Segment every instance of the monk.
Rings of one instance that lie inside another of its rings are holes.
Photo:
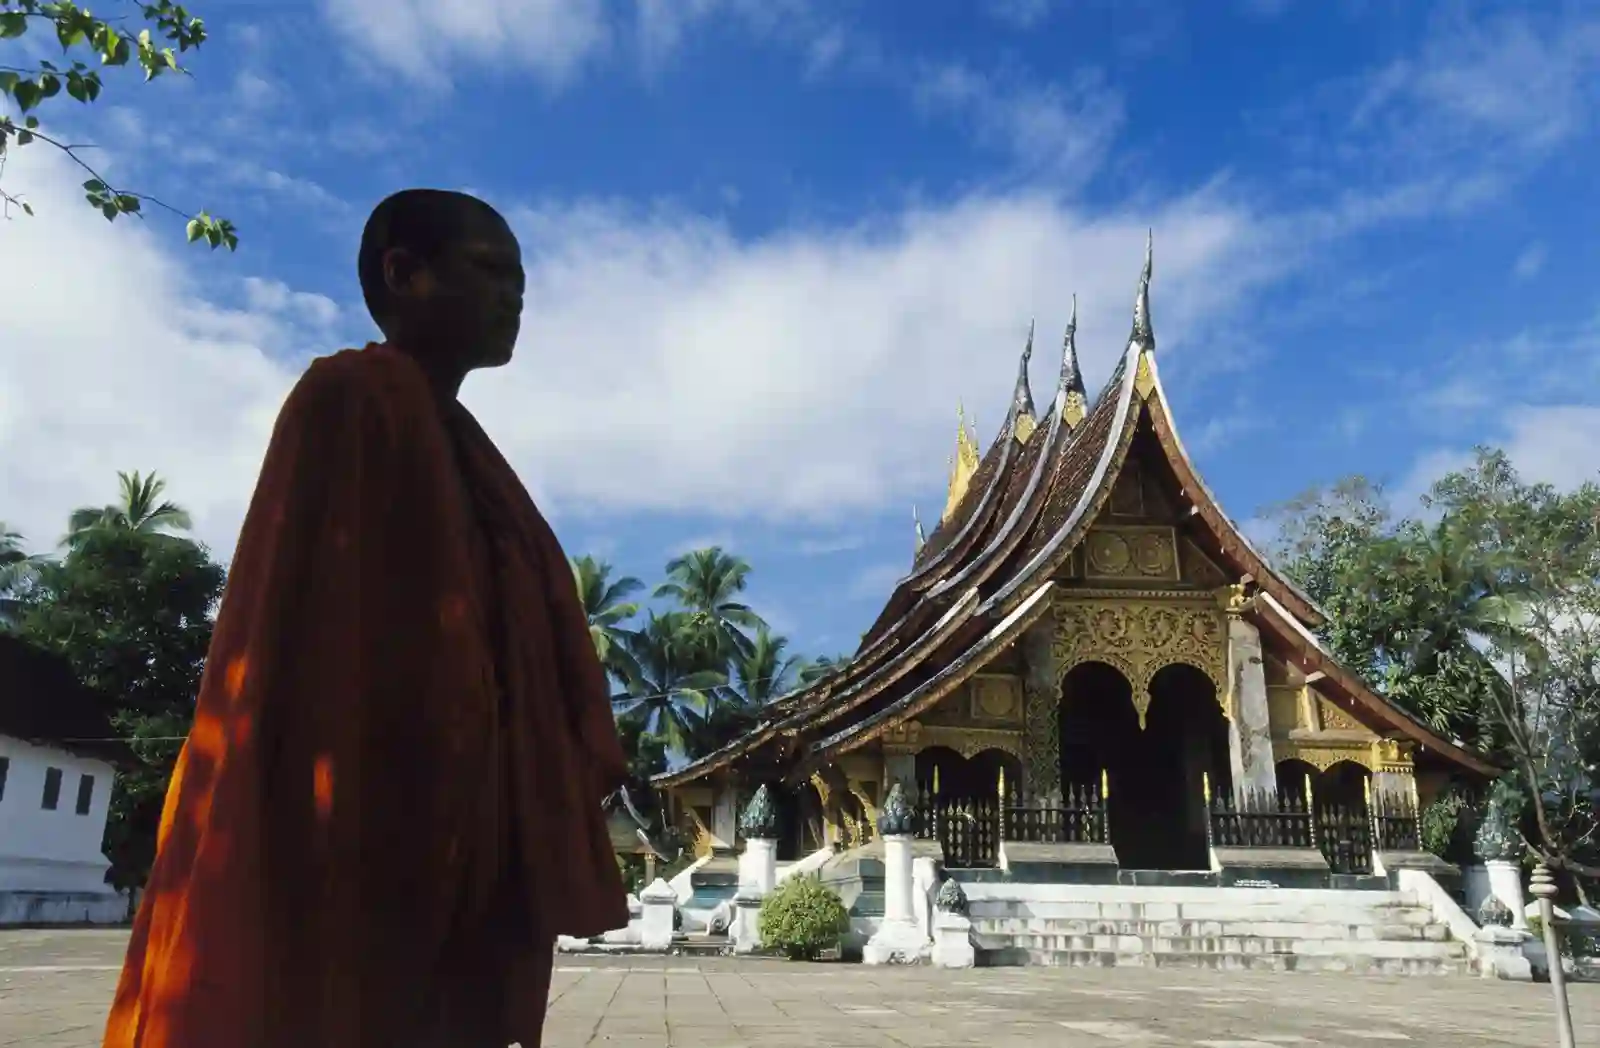
[[[558,933],[586,937],[627,924],[626,900],[599,803],[626,778],[605,684],[565,554],[516,475],[456,395],[469,371],[508,363],[518,335],[524,284],[519,245],[505,221],[485,203],[463,194],[411,189],[382,201],[366,224],[358,260],[363,296],[386,341],[313,361],[282,407],[234,557],[191,730],[167,794],[154,866],[137,916],[103,1044],[109,1048],[537,1048]]]

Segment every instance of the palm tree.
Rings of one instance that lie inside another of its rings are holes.
[[[748,563],[716,546],[688,552],[671,560],[666,567],[668,581],[657,587],[653,596],[673,598],[692,615],[696,627],[706,634],[725,658],[751,651],[751,641],[744,631],[762,628],[766,623],[750,608],[734,598],[746,588],[750,567]]]
[[[26,553],[23,546],[25,539],[20,533],[11,530],[0,520],[0,626],[8,625],[16,614],[19,594],[36,579],[43,557]]]
[[[841,670],[851,662],[851,656],[847,655],[819,656],[801,665],[798,670],[797,680],[800,685],[808,685]]]
[[[733,680],[727,690],[737,705],[751,711],[757,710],[788,690],[800,659],[785,654],[789,641],[785,638],[775,634],[764,624],[757,629],[748,652],[738,653],[730,660]]]
[[[643,589],[645,585],[638,579],[628,575],[611,582],[612,565],[585,555],[572,559],[571,564],[580,597],[588,620],[590,633],[597,654],[603,666],[619,681],[625,681],[637,674],[637,667],[625,642],[628,631],[621,624],[639,613],[639,604],[625,599]]]
[[[193,525],[188,512],[177,504],[160,499],[167,483],[153,472],[144,478],[136,471],[130,474],[119,471],[120,502],[99,508],[83,507],[73,511],[69,519],[69,531],[64,542],[70,546],[78,545],[88,534],[100,530],[131,531],[150,536],[167,536],[172,531],[188,531]]]
[[[641,629],[622,635],[621,645],[631,657],[636,670],[624,680],[624,691],[612,699],[613,710],[619,719],[634,719],[642,731],[659,736],[673,754],[691,757],[699,731],[716,706],[718,690],[727,686],[727,673],[715,667],[724,663],[707,642],[708,638],[689,612],[675,611],[660,614],[651,611]]]

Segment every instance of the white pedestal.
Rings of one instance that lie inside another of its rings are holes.
[[[1491,926],[1479,929],[1474,935],[1480,961],[1480,973],[1483,977],[1522,981],[1531,981],[1533,977],[1532,965],[1525,953],[1524,947],[1530,936],[1527,932],[1509,928]]]
[[[912,860],[912,838],[908,835],[890,835],[884,837],[884,881],[885,919],[889,922],[906,922],[915,923],[915,911],[912,903],[913,883]]]
[[[934,965],[945,968],[970,968],[976,965],[976,952],[971,939],[971,920],[959,913],[935,912],[932,955]]]
[[[759,926],[759,916],[763,895],[750,886],[742,886],[733,897],[734,917],[728,932],[736,954],[750,954],[760,949],[762,945]]]
[[[738,871],[739,885],[753,887],[764,895],[771,892],[776,884],[776,840],[755,838],[745,840],[745,847],[739,858]]]
[[[1527,902],[1522,883],[1521,869],[1519,863],[1504,861],[1490,861],[1485,863],[1489,889],[1492,894],[1509,909],[1512,915],[1512,928],[1521,931],[1527,931],[1528,927],[1526,918]]]
[[[640,921],[640,947],[652,952],[665,952],[671,947],[674,931],[674,915],[677,904],[677,896],[672,887],[664,880],[658,878],[639,895],[642,910]]]
[[[870,964],[898,963],[907,964],[919,962],[926,952],[929,940],[918,923],[913,905],[912,838],[907,835],[885,835],[884,840],[884,879],[885,917],[877,932],[870,938],[863,951],[863,961]]]

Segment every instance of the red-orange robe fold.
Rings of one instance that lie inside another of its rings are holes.
[[[463,407],[439,405],[414,361],[384,346],[371,346],[316,361],[291,393],[279,417],[231,568],[192,728],[166,799],[156,861],[137,918],[104,1041],[106,1048],[387,1048],[469,1036],[441,1011],[480,1012],[502,1003],[527,1019],[477,1018],[490,1040],[536,1042],[555,935],[592,935],[627,923],[626,899],[598,804],[626,773],[606,693],[566,556],[514,473]]]

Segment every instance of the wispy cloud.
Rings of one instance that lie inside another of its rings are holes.
[[[1547,257],[1547,251],[1543,243],[1534,243],[1525,248],[1517,257],[1513,263],[1512,274],[1518,280],[1528,280],[1538,275],[1543,270]]]
[[[1081,186],[1099,170],[1123,123],[1124,107],[1120,96],[1096,70],[1082,70],[1065,83],[1035,83],[1024,79],[1019,73],[1003,71],[984,73],[959,63],[925,69],[915,85],[915,99],[928,114],[951,117],[961,122],[981,145],[1008,154],[1023,175],[1048,178],[1061,189]]]

